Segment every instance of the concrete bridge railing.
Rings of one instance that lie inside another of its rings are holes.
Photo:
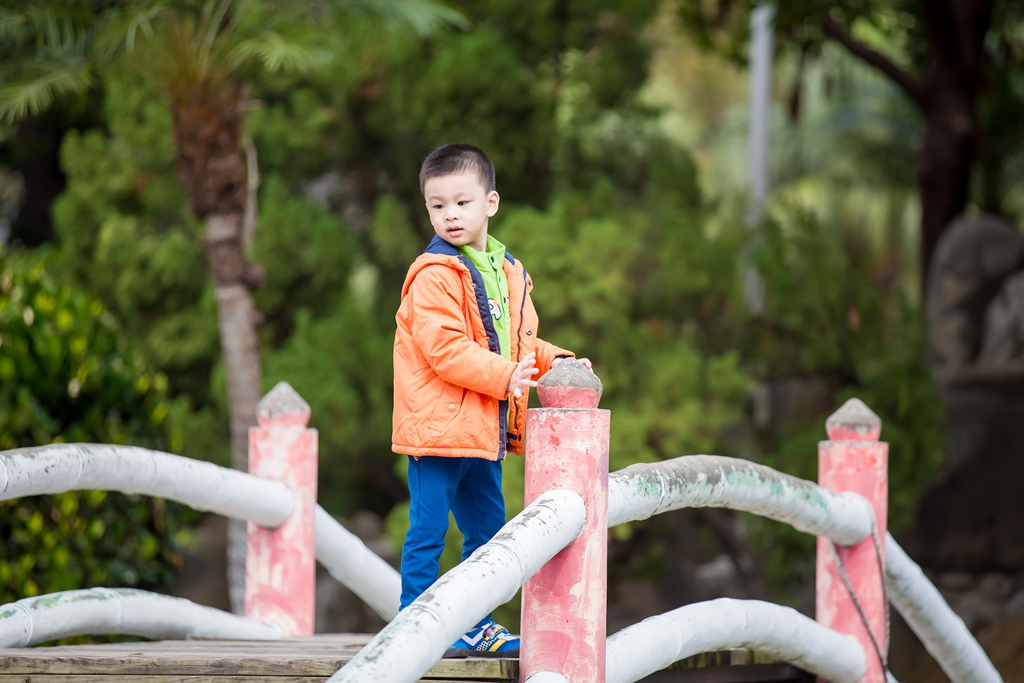
[[[259,426],[250,432],[251,475],[183,457],[130,447],[83,444],[62,444],[0,452],[0,500],[80,489],[102,489],[158,496],[250,522],[245,617],[141,591],[94,589],[30,598],[0,607],[0,647],[20,647],[72,635],[121,632],[166,639],[197,635],[238,638],[263,638],[312,633],[314,558],[390,623],[331,681],[415,681],[432,667],[460,634],[524,587],[522,680],[537,683],[557,681],[635,681],[682,658],[705,651],[738,647],[759,649],[832,681],[885,681],[889,599],[955,683],[1002,681],[984,652],[921,571],[885,531],[885,464],[888,445],[878,441],[881,423],[860,401],[847,402],[826,424],[830,439],[819,444],[820,483],[806,482],[748,461],[709,455],[688,456],[607,473],[609,414],[597,408],[601,386],[594,375],[565,360],[539,390],[544,408],[528,411],[526,508],[471,557],[446,574],[407,609],[398,614],[399,574],[315,503],[316,433],[306,428],[310,408],[284,383],[260,402]],[[689,605],[655,616],[606,638],[604,626],[607,527],[685,507],[725,507],[769,517],[818,537],[817,621],[771,603],[723,599]],[[591,628],[584,638],[549,638],[551,630],[572,623],[576,633],[584,622]]]

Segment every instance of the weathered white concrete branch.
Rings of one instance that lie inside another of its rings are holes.
[[[857,683],[864,676],[866,669],[865,653],[855,637],[842,635],[824,627],[793,609],[759,601],[748,601],[723,598],[689,605],[645,620],[609,637],[607,648],[607,683],[633,683],[690,655],[735,648],[755,649],[792,664],[835,683]]]
[[[127,634],[160,639],[182,639],[191,635],[195,636],[240,639],[277,639],[283,635],[278,627],[204,606],[197,605],[187,600],[133,589],[96,588],[55,593],[26,599],[0,606],[0,648],[24,647],[57,639],[80,635]]]
[[[608,521],[609,526],[647,518],[666,511],[690,507],[723,507],[750,512],[789,524],[801,531],[828,538],[841,545],[855,545],[870,535],[874,518],[870,504],[859,494],[832,492],[817,485],[745,460],[720,456],[692,455],[656,463],[631,465],[610,475]]]
[[[198,460],[137,447],[94,444],[54,444],[0,452],[0,500],[77,490],[100,489],[155,496],[183,503],[198,510],[209,511],[275,528],[288,519],[293,509],[292,495],[284,485]]]
[[[890,534],[886,538],[887,584],[889,599],[953,683],[1002,683],[1002,678],[962,620],[955,614],[917,564],[910,559]]]
[[[136,447],[93,444],[55,444],[0,452],[0,500],[75,490],[98,489],[150,495],[177,501],[199,510],[205,510],[275,528],[290,516],[293,508],[292,495],[285,485],[202,461]],[[348,587],[385,619],[390,620],[397,614],[400,594],[400,579],[396,571],[318,506],[316,513],[316,536],[317,558],[335,578]]]
[[[398,614],[402,581],[397,571],[372,551],[356,536],[347,530],[319,505],[315,509],[316,558],[334,578],[351,590],[385,620],[390,621]]]
[[[330,678],[330,682],[367,683],[416,681],[436,663],[457,639],[497,606],[511,599],[523,583],[545,563],[578,536],[584,525],[586,513],[582,498],[578,494],[563,490],[554,490],[543,494],[500,530],[491,541],[481,547],[469,558],[444,575],[385,627],[346,665]]]

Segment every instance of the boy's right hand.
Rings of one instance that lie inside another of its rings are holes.
[[[513,394],[517,398],[521,397],[524,390],[528,387],[534,387],[538,386],[538,381],[531,379],[533,375],[537,374],[539,370],[536,366],[536,356],[535,352],[531,352],[518,363],[508,385],[508,393]]]

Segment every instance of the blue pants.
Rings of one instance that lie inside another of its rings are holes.
[[[409,457],[408,484],[410,495],[410,527],[404,542],[401,564],[402,590],[400,609],[407,607],[438,578],[440,562],[451,512],[464,538],[461,557],[463,561],[487,541],[506,523],[504,498],[502,491],[502,462],[474,458],[422,456],[418,459]]]

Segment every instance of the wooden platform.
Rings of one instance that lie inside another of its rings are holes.
[[[205,681],[220,683],[320,683],[338,671],[369,641],[371,635],[341,634],[269,641],[201,640],[144,642],[12,649],[0,649],[0,683],[198,683]],[[813,678],[787,664],[774,663],[757,653],[744,650],[694,656],[645,680],[693,683],[749,683],[774,681],[809,682]],[[444,659],[421,679],[421,683],[457,683],[471,681],[518,683],[518,659]]]

